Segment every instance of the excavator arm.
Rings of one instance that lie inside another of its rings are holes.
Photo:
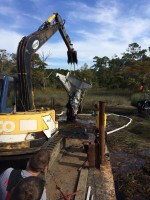
[[[75,64],[77,64],[78,60],[77,59],[77,53],[74,49],[70,39],[66,32],[64,25],[64,22],[58,13],[54,13],[53,15],[40,26],[38,30],[26,37],[23,37],[18,46],[17,53],[17,61],[19,85],[19,94],[17,98],[17,110],[20,111],[26,111],[33,110],[34,108],[34,104],[32,91],[31,70],[31,63],[32,55],[58,31],[59,31],[67,47],[68,51],[67,53],[68,57],[68,63]]]

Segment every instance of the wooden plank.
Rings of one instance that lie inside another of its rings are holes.
[[[88,169],[82,169],[80,173],[80,175],[77,188],[77,193],[75,197],[75,200],[84,200],[86,195],[87,185],[88,171]]]
[[[57,158],[60,152],[60,141],[54,148],[52,151],[51,155],[50,156],[49,169],[49,171],[51,167]]]

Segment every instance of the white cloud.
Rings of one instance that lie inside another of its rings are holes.
[[[23,36],[15,32],[11,31],[6,31],[2,29],[0,31],[0,47],[1,49],[5,49],[9,52],[7,53],[16,53],[17,51],[18,44],[21,39]]]
[[[106,56],[110,57],[116,54],[120,55],[121,53],[125,51],[128,45],[133,42],[138,42],[142,46],[146,45],[142,37],[148,35],[150,31],[149,25],[150,19],[140,16],[136,16],[136,10],[132,10],[132,7],[129,7],[127,13],[126,11],[126,15],[123,10],[123,5],[117,4],[117,1],[108,1],[112,3],[104,1],[97,1],[97,6],[93,7],[94,8],[89,7],[85,4],[81,3],[78,7],[75,7],[74,11],[71,11],[69,15],[75,20],[80,21],[84,25],[85,21],[89,21],[88,28],[81,29],[76,31],[77,36],[78,34],[79,41],[75,43],[77,46],[78,52],[82,54],[82,59],[86,58],[88,60],[96,55],[101,57],[106,55]]]
[[[111,4],[107,3],[103,4],[102,2],[98,2],[96,6],[94,7],[89,6],[84,3],[77,2],[79,3],[78,4],[78,6],[76,6],[77,3],[75,2],[68,3],[75,9],[71,9],[73,10],[69,12],[69,16],[74,19],[77,20],[81,20],[90,22],[95,23],[103,23],[114,24],[119,11],[118,6],[117,8],[116,4]]]
[[[43,22],[41,17],[40,17],[36,15],[25,13],[23,13],[23,16],[26,16],[32,19],[34,19],[38,21]]]
[[[5,6],[0,5],[0,14],[3,15],[8,16],[8,12],[9,14],[10,15],[15,14],[16,10],[12,9],[11,7]]]

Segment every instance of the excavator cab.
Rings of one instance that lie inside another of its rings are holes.
[[[17,81],[15,77],[5,76],[1,76],[0,79],[0,113],[11,113],[13,111],[14,107],[16,104],[16,88],[17,84],[16,83]]]

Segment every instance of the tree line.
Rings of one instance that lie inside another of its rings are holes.
[[[150,47],[147,49],[141,49],[140,45],[136,43],[131,43],[126,50],[121,57],[114,55],[111,59],[106,56],[102,57],[96,56],[93,59],[93,65],[89,66],[85,63],[80,69],[75,71],[76,75],[82,78],[85,78],[92,83],[94,87],[117,88],[136,90],[141,86],[139,85],[144,85],[145,90],[150,88]],[[33,84],[35,88],[56,87],[61,87],[59,82],[56,79],[56,73],[67,74],[68,70],[60,69],[47,69],[47,64],[46,62],[48,57],[42,56],[36,53],[32,57],[31,65],[32,69],[32,78]],[[16,58],[16,54],[9,54],[5,49],[0,49],[0,75],[8,75],[17,74]]]

